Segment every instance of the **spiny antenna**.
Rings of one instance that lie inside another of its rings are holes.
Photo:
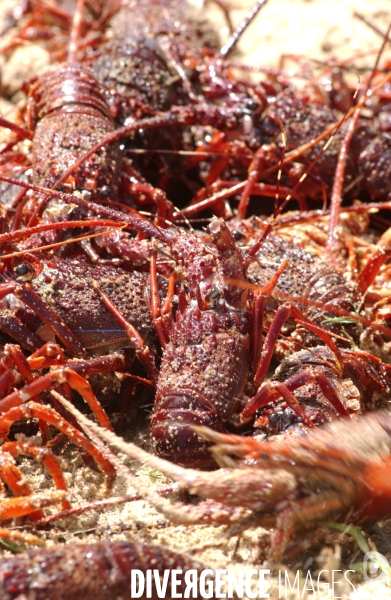
[[[342,189],[347,161],[348,149],[353,137],[363,104],[362,102],[357,108],[350,122],[342,143],[341,149],[339,153],[336,172],[331,196],[330,211],[330,219],[327,244],[331,250],[336,244],[335,233],[339,220],[342,198]],[[383,42],[377,55],[374,66],[372,70],[363,96],[364,100],[372,94],[370,87],[389,37],[391,30],[391,20],[384,36]],[[355,94],[357,95],[358,87]]]
[[[68,53],[67,60],[68,63],[76,63],[76,58],[77,48],[80,36],[80,32],[82,20],[82,16],[85,0],[78,0],[75,11],[70,34],[70,40]]]
[[[236,46],[239,40],[244,32],[252,22],[258,13],[261,9],[266,4],[268,0],[258,0],[250,11],[235,30],[221,49],[219,53],[221,58],[225,59],[230,55]]]

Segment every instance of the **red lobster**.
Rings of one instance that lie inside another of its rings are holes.
[[[250,258],[244,258],[224,221],[213,218],[207,229],[212,243],[203,241],[194,234],[175,233],[170,250],[177,263],[175,277],[184,279],[185,287],[179,290],[174,313],[167,330],[167,321],[164,315],[168,312],[167,302],[160,313],[154,262],[151,275],[152,297],[152,313],[164,351],[158,379],[151,433],[155,450],[158,454],[184,464],[208,468],[212,466],[205,443],[196,436],[191,425],[207,424],[221,432],[245,404],[244,394],[251,361],[256,369],[255,382],[257,388],[264,379],[271,361],[276,339],[286,319],[291,315],[325,342],[335,355],[339,371],[344,368],[341,352],[326,332],[307,317],[294,305],[284,304],[279,309],[266,338],[264,350],[260,355],[262,324],[260,316],[262,294],[270,293],[286,264],[281,265],[260,291],[260,297],[254,302],[252,312],[248,308],[248,287],[246,273]],[[280,385],[279,389],[288,403],[309,427],[314,426],[288,389]],[[347,416],[348,412],[331,385],[326,382],[322,388],[338,413]],[[253,327],[251,342],[252,362],[250,358],[250,319]]]
[[[157,573],[161,589],[171,590],[171,583],[167,584],[166,574],[173,569],[179,569],[184,573],[191,569],[200,574],[204,566],[190,557],[167,549],[129,541],[109,542],[93,545],[77,544],[27,552],[14,557],[0,559],[0,593],[2,600],[14,600],[28,597],[32,600],[43,600],[49,598],[53,600],[112,600],[116,598],[130,599],[134,597],[131,590],[132,570],[137,569],[145,573],[147,569],[152,569]],[[152,595],[147,595],[147,590],[142,594],[141,599],[163,597],[160,592],[158,596],[154,583]],[[176,590],[182,596],[186,587],[184,579]]]

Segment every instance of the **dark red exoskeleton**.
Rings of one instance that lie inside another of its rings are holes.
[[[158,378],[154,413],[151,424],[151,434],[155,450],[159,455],[166,456],[183,464],[209,466],[211,462],[204,443],[191,428],[192,424],[206,424],[220,431],[226,430],[224,424],[232,415],[240,410],[242,394],[247,380],[249,343],[249,322],[247,308],[248,290],[239,283],[245,279],[245,270],[243,257],[223,220],[213,219],[206,229],[211,241],[206,243],[193,233],[185,234],[175,230],[171,251],[177,263],[175,274],[179,285],[177,307],[173,312],[166,339],[160,335],[164,350]],[[239,286],[227,284],[227,278],[238,280]],[[158,319],[158,306],[153,315]],[[160,318],[159,325],[164,327],[164,321]]]

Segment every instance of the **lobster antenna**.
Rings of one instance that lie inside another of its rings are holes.
[[[76,62],[76,55],[78,43],[80,36],[80,32],[82,20],[82,16],[85,0],[78,0],[75,11],[70,34],[70,41],[67,59],[67,62],[72,64]]]
[[[384,33],[384,38],[382,44],[376,57],[375,63],[373,68],[368,82],[366,86],[366,95],[369,95],[370,86],[374,77],[380,61],[380,59],[385,49],[386,44],[390,41],[391,24],[391,20],[389,24],[389,25],[385,34]]]
[[[269,0],[258,0],[250,11],[238,26],[220,50],[219,54],[221,58],[225,59],[230,55],[236,46],[239,40],[244,32],[252,22],[259,12],[267,2]]]
[[[390,36],[386,36],[384,32],[374,23],[365,15],[361,13],[358,11],[354,11],[353,14],[354,17],[362,21],[366,25],[383,38],[385,38],[385,37],[391,42]]]
[[[181,210],[175,206],[174,207],[176,214],[177,214],[181,216],[186,224],[189,228],[190,231],[194,232],[194,229],[185,214],[183,214]]]
[[[343,190],[342,190],[346,166],[348,148],[352,140],[363,105],[361,104],[357,109],[352,117],[342,143],[341,149],[339,153],[333,186],[331,197],[330,210],[330,218],[327,245],[332,250],[336,241],[335,235],[335,231],[339,222]],[[366,98],[372,95],[370,87],[386,45],[389,40],[389,35],[391,31],[391,20],[386,33],[384,36],[383,42],[378,53],[368,81],[365,87],[363,97]],[[357,88],[355,96],[357,95]]]
[[[66,245],[75,243],[109,234],[125,228],[127,224],[119,224],[118,226],[114,226],[110,229],[75,237],[69,239],[39,247],[29,249],[28,252],[32,254],[46,250],[62,247]],[[23,250],[0,256],[2,260],[12,258],[26,254],[26,250]],[[82,226],[90,226],[89,223],[86,223],[84,221]],[[73,224],[75,222],[69,222]]]

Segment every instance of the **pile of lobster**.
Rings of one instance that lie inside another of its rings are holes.
[[[65,516],[70,509],[65,481],[55,451],[66,438],[80,448],[84,460],[100,468],[111,482],[121,467],[107,445],[117,444],[110,415],[129,403],[154,397],[150,442],[159,459],[129,445],[125,450],[133,457],[158,469],[207,501],[197,506],[177,507],[135,485],[135,490],[175,522],[229,524],[237,534],[255,523],[276,529],[271,544],[273,558],[280,558],[296,530],[320,521],[372,522],[389,516],[390,488],[386,482],[391,460],[391,428],[388,413],[359,416],[375,409],[388,410],[391,394],[391,326],[389,253],[389,78],[377,69],[362,80],[358,102],[336,65],[324,67],[321,79],[313,76],[298,90],[283,70],[247,79],[231,55],[239,36],[265,1],[257,1],[254,12],[223,47],[209,25],[185,2],[117,1],[108,4],[78,0],[73,18],[66,5],[30,2],[9,17],[7,27],[14,37],[2,48],[5,53],[34,37],[44,44],[55,65],[24,84],[25,101],[16,121],[0,120],[8,132],[0,151],[1,209],[0,407],[1,479],[15,497],[0,499],[3,520],[27,515],[39,524],[45,522],[43,507],[61,502]],[[31,553],[17,564],[4,561],[3,598],[15,598],[33,584],[26,574],[38,555]],[[57,489],[43,494],[30,487],[15,459],[20,454],[42,460]],[[160,550],[110,544],[89,550],[96,568],[112,553],[114,567],[143,551],[158,557]],[[79,557],[77,549],[47,554],[48,573]],[[39,446],[15,439],[16,427],[27,436],[32,422],[43,443]],[[38,538],[3,527],[0,537],[35,542]],[[81,407],[82,398],[101,428],[88,421],[68,400]],[[167,553],[167,564],[180,564],[181,557]],[[221,467],[218,475],[202,472]],[[67,597],[60,585],[57,597]]]

